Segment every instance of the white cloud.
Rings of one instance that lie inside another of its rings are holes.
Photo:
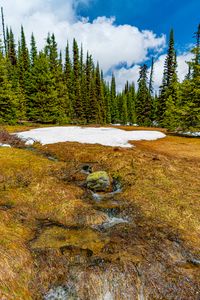
[[[6,23],[12,26],[15,33],[19,36],[21,23],[23,23],[27,37],[30,38],[31,32],[34,32],[40,49],[43,45],[48,32],[54,32],[56,36],[59,47],[65,49],[67,38],[70,42],[75,37],[80,44],[82,43],[85,50],[87,49],[93,56],[95,61],[99,61],[101,66],[105,72],[111,68],[115,67],[121,63],[126,63],[127,67],[140,63],[145,61],[148,55],[148,51],[152,50],[158,53],[165,45],[165,35],[158,37],[151,31],[146,30],[141,31],[136,27],[128,25],[116,25],[114,18],[99,17],[91,23],[88,19],[80,19],[76,13],[77,4],[89,4],[90,0],[57,0],[55,5],[55,1],[53,0],[1,0],[5,13]],[[121,73],[126,73],[122,68]]]
[[[139,72],[140,66],[138,65],[136,65],[130,68],[127,68],[123,67],[117,70],[114,70],[114,74],[115,76],[117,89],[118,91],[122,91],[124,89],[125,83],[128,81],[130,83],[134,82],[136,87],[137,87],[137,81],[139,77]],[[111,76],[108,76],[104,79],[106,79],[106,81],[111,81]]]
[[[131,82],[135,82],[137,88],[137,81],[139,77],[139,70],[140,66],[135,64],[132,68],[127,68],[123,67],[119,69],[115,69],[114,72],[118,89],[120,91],[123,89],[126,82],[127,81]],[[184,79],[188,71],[188,66],[187,62],[191,60],[193,56],[190,52],[186,52],[181,54],[177,56],[177,63],[178,65],[177,70],[178,78],[181,83]],[[154,68],[154,87],[155,91],[158,91],[160,86],[162,83],[164,64],[164,60],[165,62],[166,55],[160,55],[158,59],[155,61]],[[110,81],[111,77],[112,76],[108,76],[107,75],[106,80]],[[149,72],[150,74],[150,69]]]

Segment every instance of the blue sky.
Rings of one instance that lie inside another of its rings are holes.
[[[16,36],[20,37],[20,25],[24,25],[27,40],[28,42],[33,31],[37,41],[38,50],[43,47],[48,32],[54,32],[57,40],[58,46],[64,53],[67,42],[67,39],[71,45],[74,37],[77,40],[79,45],[83,45],[86,54],[87,49],[92,54],[95,64],[98,60],[104,72],[106,80],[110,80],[111,71],[115,73],[118,90],[122,89],[126,81],[137,82],[140,65],[144,63],[150,64],[152,53],[155,57],[155,73],[154,77],[155,89],[157,89],[161,83],[163,74],[163,68],[167,47],[167,42],[169,31],[173,26],[175,33],[176,48],[178,55],[178,74],[180,81],[183,80],[188,70],[187,61],[191,60],[192,56],[189,50],[188,46],[194,42],[193,35],[200,20],[200,0],[170,0],[166,1],[154,0],[147,1],[145,0],[44,0],[1,0],[1,4],[4,8],[6,24],[11,26]]]
[[[200,0],[168,0],[164,1],[158,0],[94,0],[87,6],[83,5],[79,5],[78,13],[82,16],[89,16],[91,20],[92,20],[99,16],[116,16],[116,24],[130,24],[136,26],[142,30],[147,29],[152,30],[158,34],[169,33],[170,28],[174,28],[177,47],[179,47],[181,50],[194,41],[192,37],[200,20]]]

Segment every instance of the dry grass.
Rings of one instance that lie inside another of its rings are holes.
[[[166,155],[172,158],[179,158],[185,160],[192,159],[195,163],[195,160],[199,161],[200,159],[200,139],[198,138],[191,138],[185,137],[187,138],[172,136],[168,136],[164,139],[157,140],[153,142],[143,141],[137,141],[133,143],[141,149],[149,152]]]
[[[178,232],[185,244],[195,251],[200,245],[199,233],[200,227],[200,207],[199,203],[200,187],[200,140],[176,137],[167,137],[166,139],[150,142],[133,142],[137,147],[130,149],[125,149],[106,147],[95,145],[81,145],[77,143],[67,143],[44,146],[38,145],[39,150],[59,158],[60,162],[53,162],[38,154],[22,149],[6,149],[0,148],[0,282],[0,299],[9,299],[20,300],[39,299],[37,278],[39,270],[41,273],[40,282],[47,290],[50,282],[57,282],[56,272],[59,256],[56,251],[52,253],[52,258],[41,272],[38,261],[34,251],[38,249],[56,249],[71,244],[84,249],[91,248],[98,253],[107,241],[102,241],[99,235],[89,230],[87,226],[101,224],[106,218],[104,213],[96,210],[90,203],[84,200],[84,190],[80,184],[86,178],[80,172],[80,166],[85,163],[91,164],[94,170],[107,170],[111,175],[121,177],[123,185],[123,193],[118,196],[127,208],[127,213],[134,215],[136,206],[140,210],[143,217],[147,220],[149,233],[154,231],[158,226],[168,228],[174,233]],[[40,226],[47,220],[63,226],[86,226],[81,236],[77,236],[77,231],[68,230],[58,227],[47,229],[40,235],[38,239],[31,242],[40,232]],[[131,256],[128,249],[121,249],[122,257],[126,251],[125,258]],[[117,252],[112,254],[114,258],[121,251],[117,247]],[[133,256],[139,257],[136,252]],[[115,240],[119,239],[116,234]]]
[[[177,137],[167,137],[166,139],[150,142],[133,142],[137,147],[130,150],[115,148],[109,148],[96,145],[93,146],[89,145],[83,147],[77,143],[67,143],[60,146],[59,144],[44,146],[44,149],[56,154],[62,160],[68,162],[74,161],[76,164],[89,162],[93,163],[96,170],[105,169],[111,173],[120,176],[123,180],[125,187],[123,196],[128,202],[137,204],[141,207],[146,216],[160,221],[178,230],[182,230],[191,243],[193,235],[195,243],[198,243],[200,220],[199,221],[200,211],[199,199],[200,191],[200,139],[193,139]]]

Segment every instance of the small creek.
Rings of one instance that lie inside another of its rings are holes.
[[[120,181],[115,179],[112,192],[106,193],[95,193],[86,189],[83,183],[82,187],[85,192],[82,201],[88,203],[97,213],[102,212],[105,217],[100,224],[84,224],[80,226],[68,227],[49,220],[40,220],[40,225],[35,237],[30,243],[31,249],[38,257],[38,264],[41,264],[41,270],[49,265],[50,272],[60,272],[60,279],[53,280],[45,287],[39,286],[44,300],[149,300],[153,299],[186,300],[199,300],[200,285],[199,280],[199,259],[190,250],[186,250],[178,233],[174,236],[170,229],[161,224],[157,224],[143,215],[140,209],[136,206],[130,206],[121,197],[123,190]],[[92,167],[89,165],[80,167],[80,172],[86,176],[92,172]],[[52,261],[56,268],[51,267]]]

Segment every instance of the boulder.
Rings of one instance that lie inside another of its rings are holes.
[[[99,172],[90,173],[92,174],[88,175],[86,182],[87,184],[87,188],[93,191],[98,192],[104,192],[110,189],[111,187],[111,181],[109,176],[107,172],[103,171],[97,171]]]

